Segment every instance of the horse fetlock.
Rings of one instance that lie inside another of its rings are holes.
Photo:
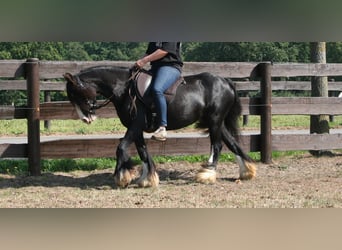
[[[134,177],[131,172],[127,169],[122,169],[114,175],[114,182],[118,187],[125,188],[131,183]]]
[[[138,184],[138,186],[142,188],[153,187],[158,187],[159,185],[159,176],[157,172],[154,173],[150,175],[145,178],[139,180],[137,184]]]
[[[207,184],[212,184],[216,182],[216,176],[217,176],[215,168],[208,168],[202,167],[202,169],[197,173],[196,177],[196,181],[200,183]]]
[[[239,179],[244,180],[248,180],[253,179],[256,175],[256,169],[257,171],[255,164],[251,162],[245,161],[243,161],[241,166],[240,164],[240,174]]]

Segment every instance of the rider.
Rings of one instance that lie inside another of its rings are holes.
[[[143,58],[137,60],[136,65],[141,68],[145,66],[149,62],[151,65],[151,71],[153,78],[151,85],[151,89],[154,96],[158,114],[160,118],[160,122],[159,127],[153,134],[152,139],[160,141],[165,141],[167,134],[166,130],[167,124],[167,105],[166,100],[163,93],[180,77],[182,71],[183,63],[181,57],[181,42],[150,42]]]

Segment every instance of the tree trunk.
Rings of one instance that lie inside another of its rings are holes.
[[[311,97],[328,97],[328,80],[326,76],[313,76],[311,79]],[[318,134],[329,133],[329,115],[312,115],[310,118],[310,133],[316,133]],[[311,62],[313,63],[326,63],[326,42],[310,42]],[[309,152],[313,155],[318,156],[328,153],[327,151],[321,150],[315,151],[313,150]]]

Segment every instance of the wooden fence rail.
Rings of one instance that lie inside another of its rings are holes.
[[[306,76],[327,76],[331,78],[342,75],[342,64],[310,64],[288,63],[283,64],[257,63],[202,63],[186,62],[184,68],[184,75],[200,73],[206,71],[225,77],[235,78],[238,91],[260,91],[261,97],[255,98],[241,97],[244,115],[261,115],[260,133],[241,136],[241,144],[246,151],[260,151],[262,162],[271,162],[271,150],[306,150],[333,149],[342,148],[341,134],[325,134],[321,135],[313,134],[272,134],[271,114],[279,114],[283,115],[294,114],[314,115],[318,114],[337,115],[342,115],[342,98],[332,97],[328,98],[306,97],[291,98],[283,97],[272,97],[272,90],[310,90],[310,82],[290,80],[291,77]],[[134,62],[123,62],[103,61],[99,62],[41,61],[30,59],[26,61],[18,60],[0,61],[0,90],[28,90],[28,105],[24,107],[8,106],[0,106],[0,119],[28,119],[28,143],[18,144],[12,144],[6,143],[0,144],[0,154],[1,158],[14,157],[28,157],[31,174],[36,175],[40,174],[40,158],[56,158],[109,157],[113,156],[120,137],[115,135],[105,138],[86,136],[81,138],[59,139],[40,141],[39,132],[39,120],[68,119],[78,119],[70,103],[66,102],[52,102],[36,103],[39,98],[39,91],[64,91],[66,83],[55,81],[66,72],[76,73],[85,68],[94,66],[107,65],[130,67]],[[168,155],[179,154],[206,154],[209,150],[209,140],[207,136],[192,135],[185,137],[180,133],[163,143],[158,143],[148,140],[147,144],[151,153]],[[108,106],[98,111],[99,117],[116,117],[115,107]],[[331,80],[329,84],[329,91],[342,91],[342,83]],[[272,78],[278,77],[282,80],[271,82]],[[135,153],[133,147],[131,153]]]

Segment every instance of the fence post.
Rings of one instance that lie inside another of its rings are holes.
[[[27,99],[28,109],[27,116],[28,138],[28,155],[29,173],[34,176],[41,175],[40,148],[40,93],[39,70],[39,59],[35,58],[30,58],[32,59],[27,59],[25,66],[26,73],[27,89],[28,101]]]
[[[272,64],[268,62],[264,63],[260,63],[258,66],[259,68],[258,72],[261,79],[260,84],[262,109],[261,116],[261,162],[268,164],[272,162],[272,99],[271,101],[272,95],[271,72],[271,68]]]

